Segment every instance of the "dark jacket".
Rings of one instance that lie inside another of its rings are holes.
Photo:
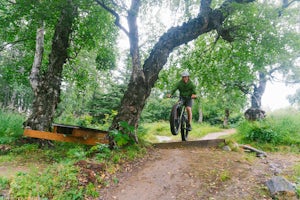
[[[179,90],[181,98],[182,97],[191,97],[192,94],[196,94],[196,87],[192,81],[190,80],[188,80],[187,84],[186,82],[185,84],[183,80],[180,80],[175,86],[173,90],[171,91],[171,95],[172,95],[177,91],[175,90]]]

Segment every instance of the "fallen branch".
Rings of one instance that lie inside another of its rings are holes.
[[[252,152],[256,152],[257,157],[267,157],[267,154],[263,151],[257,149],[253,147],[246,145],[239,145],[241,148],[252,151]]]

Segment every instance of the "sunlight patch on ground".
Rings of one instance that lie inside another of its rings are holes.
[[[172,140],[172,138],[167,136],[159,136],[157,135],[156,137],[159,143],[160,142],[167,142]]]

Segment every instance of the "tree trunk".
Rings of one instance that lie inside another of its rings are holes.
[[[254,121],[265,118],[265,110],[264,112],[261,108],[261,103],[263,93],[264,94],[266,86],[267,81],[266,76],[266,74],[262,72],[259,72],[259,83],[257,87],[255,84],[253,93],[251,96],[251,108],[247,109],[245,113],[245,117],[247,120]]]
[[[170,54],[174,48],[193,40],[202,34],[209,32],[212,30],[216,30],[221,33],[222,32],[220,27],[230,12],[231,1],[225,2],[219,9],[213,10],[210,8],[211,0],[202,0],[200,12],[196,18],[192,19],[180,26],[170,28],[166,33],[162,35],[157,43],[156,43],[149,56],[145,61],[142,69],[139,68],[136,61],[136,54],[131,54],[133,67],[131,79],[127,89],[121,102],[121,105],[116,116],[113,121],[110,129],[120,129],[119,122],[124,121],[136,128],[138,127],[138,121],[147,99],[149,96],[154,85],[158,78],[159,73],[167,61]],[[130,33],[130,52],[138,52],[138,40],[133,40]],[[135,23],[130,20],[135,19],[135,18],[127,17],[128,21],[130,32],[137,33],[137,27],[131,25]],[[247,3],[255,0],[238,0],[237,3]],[[139,3],[137,0],[132,0],[132,4]],[[137,141],[137,137],[135,133],[133,133],[136,141]],[[224,39],[231,39],[229,38],[224,38]]]
[[[251,108],[261,108],[261,103],[263,93],[264,94],[266,86],[267,81],[266,76],[266,74],[262,72],[259,72],[259,82],[258,86],[254,86],[254,91],[251,97]]]
[[[199,115],[198,119],[198,123],[202,123],[203,121],[203,112],[200,106],[199,105],[198,113]]]
[[[60,18],[55,28],[55,32],[52,41],[52,48],[51,52],[49,56],[49,61],[48,68],[46,72],[42,74],[40,67],[42,62],[43,52],[43,43],[44,37],[43,28],[39,29],[37,33],[36,52],[33,66],[30,77],[30,81],[34,92],[34,99],[31,114],[25,123],[25,126],[29,127],[35,130],[40,130],[49,131],[54,117],[56,107],[59,102],[60,90],[62,75],[63,66],[68,56],[69,39],[72,31],[72,25],[74,20],[77,15],[77,7],[74,5],[72,0],[68,0],[65,5],[62,9]]]
[[[225,110],[225,114],[223,123],[223,127],[227,127],[229,122],[230,111],[227,107]]]

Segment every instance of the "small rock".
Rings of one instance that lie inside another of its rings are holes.
[[[266,182],[266,184],[272,197],[272,198],[281,199],[285,197],[290,197],[288,198],[296,197],[296,193],[295,189],[291,183],[284,178],[280,176],[275,176]]]
[[[231,151],[231,148],[227,145],[222,148],[224,151]]]

